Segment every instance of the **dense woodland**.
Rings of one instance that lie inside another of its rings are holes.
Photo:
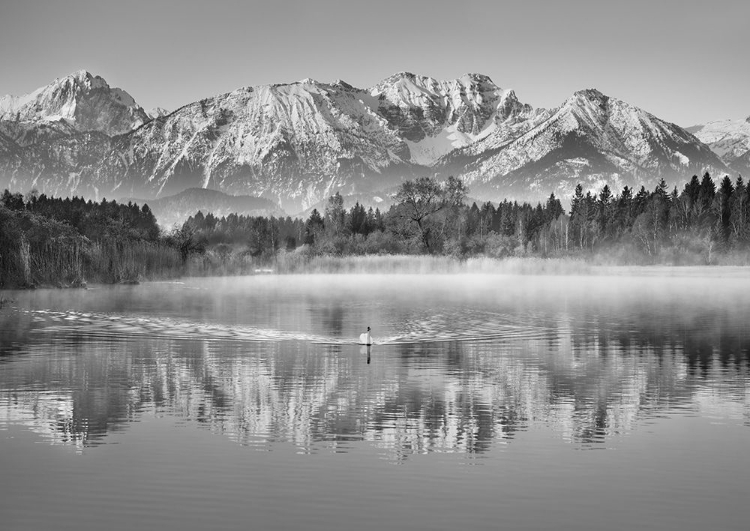
[[[199,212],[180,227],[163,232],[147,205],[121,204],[111,201],[92,202],[77,198],[53,198],[33,192],[25,196],[5,191],[0,198],[0,287],[45,285],[82,286],[89,282],[127,282],[188,274],[245,274],[264,267],[279,271],[305,271],[305,264],[316,257],[340,257],[356,255],[438,255],[461,259],[478,256],[499,259],[507,257],[580,258],[593,263],[697,265],[712,264],[747,264],[750,260],[750,194],[741,177],[734,182],[726,175],[717,186],[707,172],[702,178],[695,176],[681,189],[669,190],[663,180],[653,190],[624,188],[616,194],[606,186],[597,194],[585,193],[578,184],[568,212],[554,195],[536,205],[506,201],[466,205],[467,188],[454,177],[442,184],[427,177],[403,183],[395,197],[394,205],[384,212],[357,204],[347,207],[339,194],[330,197],[323,213],[314,209],[306,219],[228,215],[220,218]]]
[[[111,201],[91,202],[76,197],[63,199],[32,193],[25,197],[18,193],[12,194],[6,190],[0,198],[0,287],[33,287],[38,285],[65,286],[85,286],[87,282],[118,283],[178,274],[187,260],[188,252],[179,252],[184,242],[181,229],[164,235],[147,205],[121,204]],[[191,242],[191,251],[199,248]]]
[[[727,175],[717,187],[708,172],[702,178],[695,176],[680,190],[676,187],[670,191],[663,180],[651,191],[641,188],[635,191],[626,186],[616,195],[606,184],[598,194],[584,193],[581,185],[577,186],[568,212],[554,195],[536,205],[506,201],[467,206],[464,201],[468,191],[458,180],[450,179],[444,186],[426,177],[405,183],[395,197],[396,203],[385,212],[355,204],[347,209],[340,194],[330,197],[324,212],[312,211],[307,220],[233,216],[218,218],[200,213],[186,221],[185,229],[202,239],[226,261],[240,251],[269,262],[281,259],[288,265],[305,257],[324,255],[422,254],[445,255],[461,258],[480,256],[495,258],[535,256],[543,258],[570,257],[606,264],[656,264],[691,265],[747,263],[750,246],[750,196],[741,176],[734,183]]]

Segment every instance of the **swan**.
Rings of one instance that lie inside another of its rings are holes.
[[[372,345],[372,339],[370,333],[370,328],[368,325],[367,330],[367,332],[360,334],[359,343],[359,344],[368,345]]]

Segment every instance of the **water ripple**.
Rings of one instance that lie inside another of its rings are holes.
[[[164,317],[143,317],[90,312],[41,310],[23,310],[39,327],[34,329],[38,333],[57,333],[70,332],[99,337],[125,337],[134,336],[165,337],[179,339],[276,342],[281,341],[298,341],[322,344],[344,345],[358,343],[354,338],[244,325],[230,325]],[[428,315],[416,315],[395,325],[395,333],[375,338],[374,345],[407,344],[432,342],[515,340],[529,340],[547,338],[554,332],[547,328],[513,323],[509,317],[484,313],[458,317],[447,313],[438,312]]]

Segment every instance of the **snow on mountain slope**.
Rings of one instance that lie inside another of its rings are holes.
[[[455,149],[468,146],[486,137],[503,124],[514,123],[525,119],[532,111],[531,107],[520,103],[512,90],[504,90],[495,85],[489,77],[478,74],[467,74],[455,80],[443,81],[402,71],[388,78],[368,91],[378,99],[378,110],[406,141],[410,152],[410,162],[431,167],[440,158]]]
[[[427,175],[463,177],[477,200],[498,200],[505,197],[536,201],[550,195],[569,196],[579,181],[594,189],[607,183],[618,192],[624,184],[653,188],[662,176],[671,184],[680,184],[693,175],[707,170],[716,175],[729,170],[719,158],[693,135],[638,108],[592,89],[577,92],[557,109],[535,109],[519,102],[513,91],[499,88],[487,77],[473,73],[446,82],[401,72],[364,91],[341,81],[328,84],[308,79],[295,83],[249,87],[199,101],[152,119],[123,92],[109,88],[104,81],[83,71],[22,98],[2,99],[0,127],[0,182],[25,191],[34,186],[46,193],[98,197],[163,197],[196,187],[267,198],[291,214],[302,211],[338,192],[348,197],[374,197],[410,178]]]
[[[119,141],[112,156],[105,161],[106,171],[125,180],[135,175],[142,176],[141,189],[157,196],[195,186],[271,198],[290,211],[296,211],[348,185],[351,192],[369,184],[365,176],[381,174],[384,169],[404,165],[408,150],[405,143],[373,109],[371,96],[344,83],[326,84],[305,80],[297,83],[246,88],[188,105],[163,118],[150,122]]]
[[[746,176],[750,175],[750,117],[744,120],[727,120],[715,121],[702,125],[686,128],[700,140],[707,145],[732,169]]]
[[[22,147],[45,142],[49,143],[61,138],[77,134],[78,130],[68,121],[64,119],[59,120],[27,121],[18,121],[0,120],[0,132],[12,139],[18,146]]]
[[[592,188],[599,188],[607,183],[616,191],[626,184],[631,186],[650,185],[661,176],[675,184],[692,174],[707,170],[718,172],[726,170],[724,164],[705,146],[684,130],[620,100],[608,97],[595,90],[583,90],[576,93],[556,110],[541,112],[531,118],[530,122],[517,130],[520,134],[516,139],[505,136],[499,141],[491,136],[476,145],[450,154],[441,161],[443,172],[460,175],[474,191],[511,190],[514,197],[524,199],[540,195],[543,190],[549,190],[560,196],[569,196],[578,182],[590,183]]]
[[[110,87],[104,79],[83,70],[56,80],[50,84],[24,96],[0,96],[0,120],[20,122],[53,122],[63,120],[70,122],[78,131],[99,131],[111,136],[126,133],[147,122],[150,118],[128,93],[120,89]]]
[[[27,191],[34,186],[44,193],[64,196],[77,194],[98,198],[100,190],[110,196],[114,190],[110,176],[97,173],[102,161],[111,148],[111,136],[128,133],[150,119],[126,91],[110,87],[102,78],[80,70],[24,96],[7,96],[0,98],[0,135],[3,145],[0,149],[0,186]]]
[[[169,111],[161,107],[155,107],[146,111],[146,113],[149,118],[152,119],[160,118],[169,114]]]

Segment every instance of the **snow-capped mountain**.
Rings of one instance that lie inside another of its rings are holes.
[[[440,81],[427,77],[404,72],[389,77],[368,91],[373,96],[378,98],[378,113],[386,119],[391,127],[397,130],[409,148],[409,159],[411,163],[432,166],[443,156],[454,150],[471,145],[500,129],[529,119],[534,113],[530,106],[521,104],[516,97],[514,91],[500,89],[486,75],[468,74],[451,81]]]
[[[623,101],[606,96],[593,88],[577,92],[559,108],[538,113],[509,133],[502,129],[479,142],[451,154],[442,161],[447,170],[460,174],[474,192],[508,191],[515,197],[529,199],[552,190],[557,196],[571,196],[577,182],[599,190],[605,183],[618,192],[624,186],[652,185],[660,178],[677,185],[688,176],[707,170],[713,173],[727,170],[721,160],[691,134]]]
[[[129,132],[151,119],[126,91],[110,87],[105,80],[86,71],[82,70],[57,80],[33,92],[22,96],[8,96],[0,97],[0,120],[6,121],[34,123],[43,122],[50,123],[65,121],[79,131],[99,131],[111,136]]]
[[[297,83],[244,88],[188,105],[162,118],[154,120],[115,141],[110,155],[102,161],[102,173],[117,178],[111,185],[132,195],[144,194],[155,196],[175,193],[187,187],[213,188],[227,193],[256,195],[271,198],[286,209],[294,211],[341,190],[352,192],[399,177],[385,172],[400,168],[399,174],[409,175],[408,146],[377,112],[377,100],[364,91],[355,89],[344,83],[324,84],[309,79]]]
[[[161,107],[154,107],[154,108],[147,110],[146,113],[149,119],[153,119],[160,118],[169,114],[168,110]]]
[[[366,193],[398,184],[403,178],[431,171],[419,166],[435,165],[444,154],[482,138],[504,124],[512,124],[533,113],[530,107],[520,104],[512,91],[502,91],[484,76],[470,75],[447,83],[402,72],[367,90],[357,89],[340,80],[330,85],[307,79],[297,83],[246,88],[188,105],[161,120],[155,120],[124,138],[107,161],[106,173],[110,175],[140,174],[147,176],[141,186],[153,194],[174,193],[186,185],[213,188],[236,194],[247,193],[272,198],[289,211],[304,209],[338,191],[348,195]]]
[[[91,112],[55,121],[65,108],[44,95],[62,92],[48,87],[23,98],[4,98],[4,109],[0,123],[0,189],[6,181],[14,189],[26,190],[34,186],[47,193],[100,197],[163,197],[194,187],[209,188],[231,194],[263,196],[290,212],[302,211],[338,191],[349,197],[375,197],[406,179],[422,175],[455,176],[465,179],[474,197],[483,200],[519,199],[541,201],[552,192],[565,198],[579,181],[594,189],[607,183],[618,192],[624,184],[653,188],[660,177],[675,185],[704,170],[717,174],[728,170],[722,161],[693,135],[626,103],[591,90],[577,92],[557,109],[536,109],[519,101],[512,90],[502,89],[485,76],[472,73],[447,82],[403,72],[387,78],[370,89],[358,89],[342,81],[323,83],[308,79],[294,83],[248,87],[199,101],[150,120],[139,106],[75,104]],[[84,124],[120,123],[130,108],[136,117],[127,130],[88,129]],[[76,74],[70,78],[113,92],[100,77]],[[71,88],[66,93],[83,93]]]
[[[686,128],[700,140],[707,145],[733,170],[740,173],[747,178],[750,174],[750,117],[744,120],[724,120],[710,122],[704,125],[700,125]]]

